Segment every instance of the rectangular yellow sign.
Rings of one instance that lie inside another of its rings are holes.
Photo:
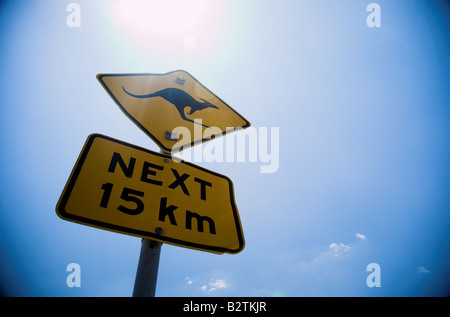
[[[89,136],[79,157],[56,207],[57,214],[63,219],[99,228],[151,239],[184,247],[216,253],[238,253],[244,249],[244,238],[237,208],[234,199],[234,191],[232,181],[227,177],[187,162],[174,160],[168,155],[155,152],[99,134],[94,134]]]

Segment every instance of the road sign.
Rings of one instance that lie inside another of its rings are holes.
[[[177,152],[191,146],[234,131],[241,128],[246,128],[251,125],[247,120],[185,71],[180,70],[162,74],[98,74],[97,78],[111,97],[125,114],[165,152]]]
[[[244,249],[244,239],[238,211],[234,199],[233,184],[229,178],[190,163],[172,160],[171,156],[155,152],[99,134],[92,134],[88,138],[77,161],[56,207],[58,215],[63,219],[112,231],[151,239],[170,244],[216,253],[238,253]]]

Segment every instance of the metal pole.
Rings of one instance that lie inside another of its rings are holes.
[[[156,288],[160,254],[162,243],[160,242],[143,238],[141,244],[141,248],[138,266],[135,281],[133,293],[133,297],[154,297],[155,295]]]
[[[141,242],[141,248],[133,292],[133,297],[155,297],[160,254],[162,243],[154,240],[143,238]],[[158,234],[162,233],[162,228],[156,228],[155,232]],[[167,154],[161,150],[160,153]]]

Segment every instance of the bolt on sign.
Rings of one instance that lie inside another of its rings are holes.
[[[184,247],[216,253],[238,253],[244,249],[244,238],[238,211],[235,203],[233,185],[230,179],[225,176],[187,162],[172,159],[170,155],[158,153],[99,134],[92,134],[88,138],[80,154],[57,205],[57,213],[63,219],[107,230],[151,239]]]
[[[130,119],[164,151],[174,153],[192,146],[240,129],[248,128],[251,124],[235,110],[214,94],[187,72],[179,70],[163,74],[98,74],[97,78],[104,88],[126,116]],[[172,131],[179,127],[187,128],[190,133],[189,137],[181,138],[180,134]],[[200,126],[200,133],[196,132]]]

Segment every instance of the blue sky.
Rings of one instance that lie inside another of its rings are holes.
[[[3,1],[0,5],[1,69],[0,84],[0,142],[2,150],[0,160],[0,284],[2,294],[12,296],[131,296],[140,249],[140,239],[61,220],[54,209],[88,134],[100,133],[156,151],[158,147],[121,112],[95,78],[98,73],[164,73],[179,69],[187,71],[246,118],[257,128],[279,127],[279,169],[274,173],[260,174],[260,162],[200,162],[196,164],[231,177],[246,241],[245,250],[236,255],[218,255],[163,244],[156,296],[448,296],[450,272],[450,182],[449,7],[445,1],[376,1],[381,9],[381,27],[367,27],[367,0],[273,1],[191,1],[189,5],[175,1],[175,8],[151,0],[141,7],[131,1],[79,1],[81,26],[71,28],[66,24],[68,1]],[[81,287],[67,287],[67,264],[75,262],[81,266]],[[381,269],[381,287],[368,287],[366,266],[377,262]]]

